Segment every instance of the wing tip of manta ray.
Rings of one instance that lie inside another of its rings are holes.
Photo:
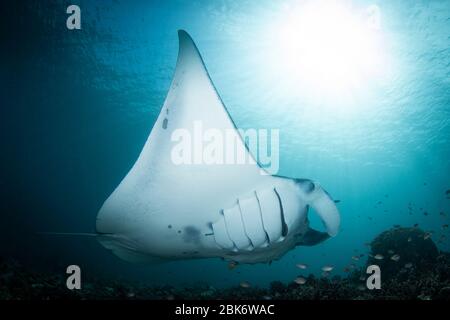
[[[192,39],[187,31],[183,29],[178,29],[177,32],[178,32],[178,36],[181,38],[182,37],[186,37]]]
[[[193,45],[196,47],[193,39],[188,32],[183,29],[178,29],[177,34],[178,32],[178,37],[180,45],[180,48],[182,43],[188,43]]]

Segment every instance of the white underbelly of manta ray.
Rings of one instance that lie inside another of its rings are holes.
[[[179,259],[218,257],[245,263],[267,262],[278,258],[297,245],[314,245],[338,233],[340,216],[333,200],[318,184],[306,179],[295,179],[261,174],[262,170],[255,161],[247,164],[175,164],[170,157],[173,145],[171,138],[173,131],[181,128],[193,133],[195,123],[201,120],[205,129],[232,130],[241,151],[248,152],[211,81],[201,57],[191,37],[185,31],[179,31],[179,53],[173,81],[159,116],[138,159],[130,171],[104,203],[98,214],[96,225],[99,241],[118,256],[127,261],[138,262],[152,261],[156,258]],[[307,216],[309,206],[313,208],[325,225],[326,233],[310,229]]]

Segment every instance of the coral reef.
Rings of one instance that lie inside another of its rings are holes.
[[[425,232],[417,228],[403,228],[397,227],[386,231],[377,236],[371,243],[371,253],[367,261],[367,265],[371,265],[375,264],[379,266],[382,271],[384,279],[390,279],[396,277],[404,269],[413,268],[417,271],[424,272],[432,268],[439,254],[439,252],[431,237],[431,233]]]

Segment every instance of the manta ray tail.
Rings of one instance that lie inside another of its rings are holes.
[[[74,233],[56,232],[39,232],[36,234],[43,235],[62,236],[78,236],[91,237],[95,237],[100,235],[102,234],[96,233],[80,233],[82,232]]]

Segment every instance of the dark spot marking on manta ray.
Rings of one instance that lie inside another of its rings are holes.
[[[163,129],[167,129],[168,121],[168,120],[166,117],[163,121],[162,127]]]
[[[196,228],[193,226],[188,226],[184,228],[183,240],[188,243],[198,243],[200,240],[200,230]]]
[[[172,227],[172,225],[169,224],[168,227],[170,230]]]
[[[182,231],[180,230],[176,231],[179,233],[177,234],[181,234]]]

